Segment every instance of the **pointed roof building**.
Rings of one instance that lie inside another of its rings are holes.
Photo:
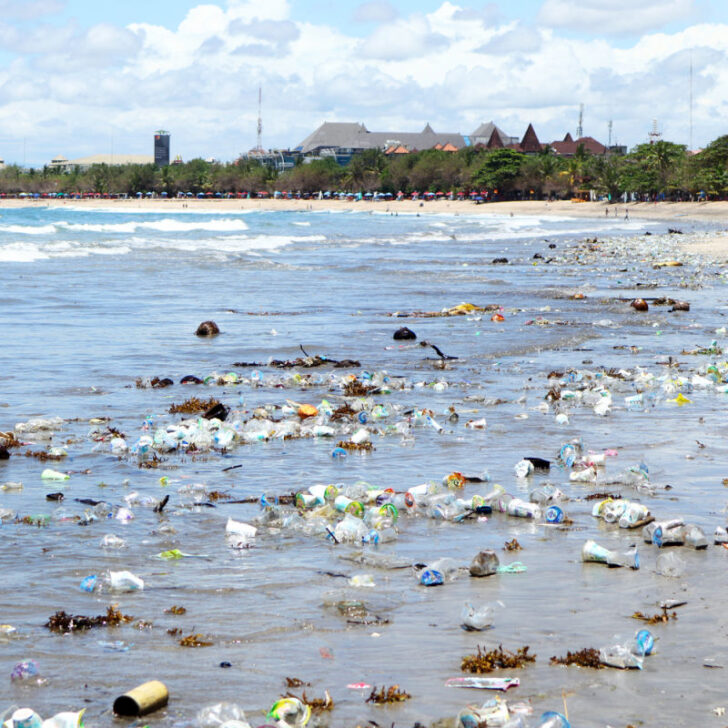
[[[533,154],[540,153],[542,148],[532,124],[530,123],[520,143],[520,151],[526,154]]]

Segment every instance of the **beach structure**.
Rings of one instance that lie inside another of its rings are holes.
[[[341,122],[324,122],[291,152],[309,159],[332,157],[341,165],[346,165],[354,155],[369,149],[379,149],[389,156],[406,154],[423,150],[434,149],[449,152],[455,152],[465,147],[474,147],[490,149],[511,149],[527,155],[539,154],[549,145],[557,156],[573,157],[582,144],[586,152],[597,155],[607,154],[608,148],[590,136],[580,136],[575,141],[569,133],[561,140],[546,144],[541,143],[531,123],[521,138],[506,133],[492,121],[480,124],[470,135],[447,132],[435,132],[429,123],[419,132],[370,132],[363,123]]]
[[[158,167],[168,166],[170,162],[170,135],[168,131],[160,130],[154,134],[154,164]]]
[[[369,149],[401,149],[398,153],[437,148],[438,143],[441,149],[446,146],[455,150],[472,145],[470,138],[458,133],[436,133],[428,123],[421,132],[371,132],[361,123],[337,122],[324,122],[320,127],[302,141],[293,151],[300,153],[305,157],[333,157],[342,165],[347,164],[353,155]]]
[[[99,165],[104,164],[110,166],[139,165],[151,164],[155,161],[152,155],[132,154],[97,154],[68,160],[64,155],[56,155],[47,166],[51,169],[63,172],[69,172],[78,167],[82,171],[86,170],[95,165]]]
[[[551,142],[550,146],[558,156],[569,157],[574,156],[580,146],[583,146],[585,151],[595,155],[605,155],[608,151],[608,147],[602,144],[590,136],[583,136],[573,139],[570,133],[567,133],[563,140]]]

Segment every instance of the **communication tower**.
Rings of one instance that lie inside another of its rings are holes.
[[[257,135],[257,139],[256,150],[259,152],[263,152],[262,141],[262,86],[259,86],[258,103]]]
[[[658,128],[658,123],[656,119],[653,122],[652,129],[648,135],[650,144],[654,144],[662,139],[662,135]]]
[[[576,131],[576,135],[577,139],[582,138],[583,136],[583,124],[584,104],[581,102],[580,107],[578,125]]]

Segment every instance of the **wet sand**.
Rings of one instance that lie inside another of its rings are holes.
[[[37,207],[72,207],[141,210],[174,210],[205,211],[270,210],[293,211],[358,211],[415,213],[480,214],[557,215],[576,217],[610,217],[624,218],[626,211],[632,218],[672,221],[687,220],[728,223],[728,201],[712,202],[678,202],[607,204],[602,202],[540,201],[519,201],[478,204],[468,201],[453,201],[445,200],[426,202],[408,200],[371,202],[360,201],[247,199],[175,199],[153,198],[141,200],[134,199],[120,200],[52,200],[46,199],[35,201],[18,199],[0,200],[0,208]]]

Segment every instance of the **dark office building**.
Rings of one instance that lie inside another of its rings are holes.
[[[161,167],[168,166],[170,162],[170,137],[169,132],[160,130],[155,133],[154,140],[154,162],[157,167]]]

